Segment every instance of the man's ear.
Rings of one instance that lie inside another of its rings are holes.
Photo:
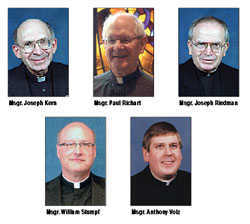
[[[189,55],[192,55],[192,41],[190,40],[188,40],[187,44],[189,51]]]
[[[149,162],[149,152],[143,147],[142,149],[144,161],[147,162]]]
[[[57,151],[57,155],[60,160],[60,156],[59,152],[60,150],[58,145],[56,145]]]
[[[23,57],[21,57],[20,48],[16,45],[12,45],[12,49],[16,57],[20,59]]]
[[[55,37],[52,42],[53,53],[54,55],[57,49],[57,40]]]
[[[229,47],[229,43],[228,41],[225,45],[224,56],[226,56],[226,51],[227,51]]]
[[[95,145],[93,149],[94,151],[94,158],[96,158],[96,147]]]
[[[143,54],[144,52],[145,46],[147,42],[147,36],[143,37],[142,37],[140,41],[141,46],[141,50],[140,53]]]

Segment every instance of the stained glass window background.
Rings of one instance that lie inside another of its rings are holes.
[[[125,12],[133,14],[138,17],[140,21],[144,24],[144,28],[146,32],[147,38],[147,43],[145,47],[144,53],[139,55],[138,65],[141,70],[153,77],[154,75],[154,9],[150,8],[94,8],[94,33],[95,37],[94,50],[95,54],[94,65],[94,75],[99,75],[109,70],[109,64],[105,55],[104,44],[102,38],[102,30],[103,24],[105,20],[110,14],[114,14],[118,12]]]

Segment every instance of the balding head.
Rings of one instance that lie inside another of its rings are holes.
[[[78,140],[82,138],[82,135],[87,135],[85,136],[89,139],[91,139],[91,143],[95,144],[95,134],[93,130],[88,127],[88,126],[81,122],[72,122],[59,131],[57,138],[57,143],[60,144],[62,140],[61,139],[66,140],[64,139],[69,139],[69,140],[73,139]]]
[[[13,36],[14,42],[16,45],[20,42],[18,42],[18,37],[21,38],[22,36],[23,31],[27,30],[32,30],[37,32],[38,29],[44,29],[50,38],[53,39],[55,38],[55,36],[53,28],[47,23],[41,20],[37,19],[28,19],[20,24],[16,29]]]

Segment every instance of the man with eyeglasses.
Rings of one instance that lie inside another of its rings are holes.
[[[62,169],[61,175],[46,183],[46,205],[105,205],[105,179],[95,175],[91,172],[91,168],[94,162],[96,155],[96,148],[95,141],[96,139],[94,131],[81,122],[74,122],[67,125],[58,133],[57,140],[57,155],[60,161]]]
[[[60,63],[52,62],[53,56],[57,48],[57,41],[53,29],[49,24],[37,19],[29,19],[20,24],[14,33],[14,44],[12,49],[16,57],[22,60],[23,63],[11,70],[9,70],[8,83],[8,95],[11,96],[68,96],[68,66]]]
[[[179,96],[239,96],[239,74],[238,70],[227,65],[221,62],[229,47],[229,33],[227,25],[221,20],[215,17],[209,16],[207,17],[199,18],[192,23],[189,29],[188,38],[188,44],[189,54],[193,57],[179,66]]]
[[[94,78],[94,96],[154,96],[154,89],[153,78],[142,71],[138,67],[138,59],[140,54],[144,52],[144,48],[147,41],[146,34],[142,22],[134,15],[127,13],[117,13],[119,14],[110,15],[104,23],[102,35],[104,43],[106,57],[110,66],[110,71],[104,73],[95,77]]]
[[[143,170],[137,174],[131,177],[131,205],[191,205],[191,173],[179,169],[182,159],[182,155],[181,151],[182,145],[182,141],[179,133],[173,125],[167,122],[157,122],[149,127],[149,129],[144,133],[142,150],[144,161],[148,162],[148,166]]]

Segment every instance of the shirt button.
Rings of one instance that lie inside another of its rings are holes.
[[[44,89],[42,89],[42,92],[46,92],[46,90]]]

